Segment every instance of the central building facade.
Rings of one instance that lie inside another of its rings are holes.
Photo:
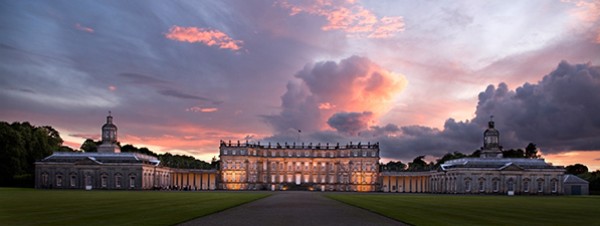
[[[221,178],[220,189],[231,190],[289,190],[300,189],[324,191],[376,191],[379,168],[379,144],[355,144],[351,143],[346,145],[312,144],[305,145],[270,143],[266,145],[245,143],[245,144],[220,141],[220,155],[221,163],[220,168]]]

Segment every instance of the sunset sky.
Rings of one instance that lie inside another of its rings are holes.
[[[77,149],[86,138],[98,139],[108,111],[112,111],[121,143],[149,148],[158,153],[188,154],[207,161],[218,154],[219,140],[314,143],[380,142],[382,162],[393,160],[411,161],[415,156],[426,155],[428,160],[434,160],[449,152],[457,151],[469,154],[482,146],[482,134],[492,114],[501,135],[501,143],[505,149],[523,148],[530,142],[537,144],[546,159],[556,165],[585,164],[592,170],[600,169],[600,1],[566,0],[493,1],[335,0],[296,1],[207,0],[203,1],[1,1],[0,7],[0,121],[28,121],[35,125],[50,125],[57,129],[67,145]]]

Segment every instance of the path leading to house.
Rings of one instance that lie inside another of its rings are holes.
[[[300,225],[304,226],[309,225],[359,225],[363,226],[406,225],[401,222],[352,206],[324,197],[323,193],[315,192],[285,191],[287,192],[274,192],[271,196],[217,213],[183,223],[182,226],[205,225],[283,225],[289,226]]]

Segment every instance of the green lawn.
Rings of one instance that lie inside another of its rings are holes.
[[[88,226],[97,225],[170,225],[182,222],[229,208],[268,196],[266,193],[222,192],[174,192],[152,191],[94,191],[72,190],[42,190],[11,188],[0,188],[0,225],[84,225]]]
[[[537,196],[533,197],[521,196],[480,196],[397,194],[331,194],[327,197],[356,206],[414,225],[554,225],[600,225],[600,196]]]

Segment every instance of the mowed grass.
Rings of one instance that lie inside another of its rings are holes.
[[[412,225],[600,225],[600,196],[594,196],[482,196],[401,194],[331,194],[327,197],[352,205],[363,208]]]
[[[72,190],[42,190],[11,188],[0,188],[0,225],[84,225],[88,226],[97,225],[171,225],[183,222],[268,196],[266,193],[222,192],[178,192],[156,191],[94,191]]]

